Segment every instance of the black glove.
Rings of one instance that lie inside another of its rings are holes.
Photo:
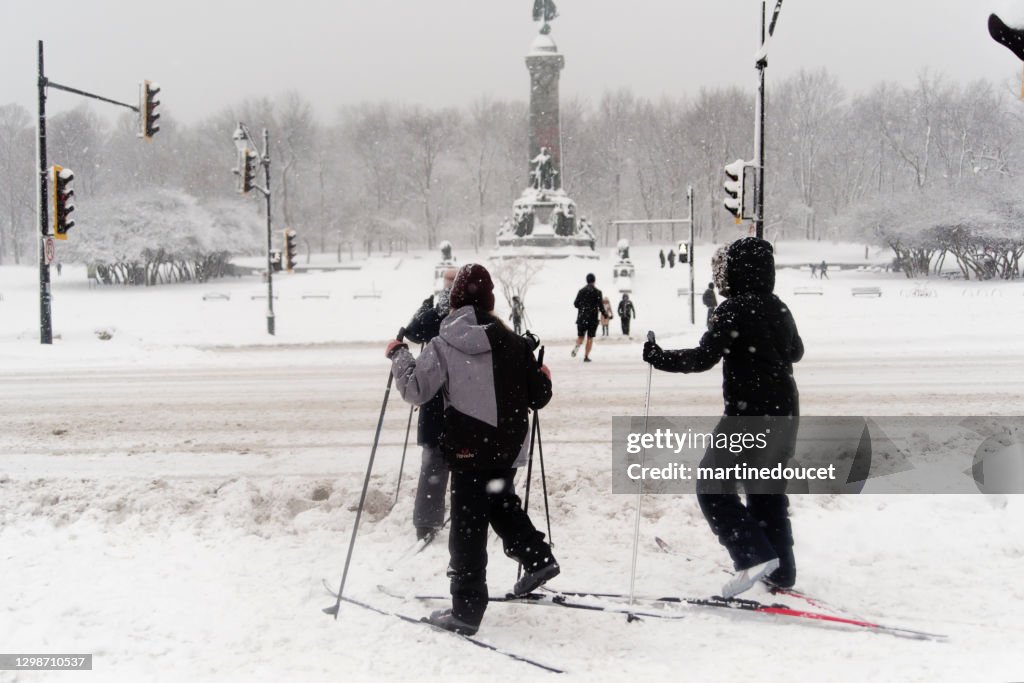
[[[643,360],[644,362],[653,364],[657,362],[662,358],[663,352],[660,346],[655,342],[649,341],[644,344],[643,351]]]
[[[421,305],[421,310],[428,310],[434,308],[434,295],[431,296],[424,300]]]

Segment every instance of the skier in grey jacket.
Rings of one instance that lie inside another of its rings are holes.
[[[526,464],[530,411],[544,407],[551,398],[550,372],[535,360],[529,342],[513,333],[492,313],[494,306],[493,283],[484,266],[469,263],[460,270],[450,294],[451,312],[441,325],[440,334],[428,343],[416,359],[404,344],[393,340],[387,350],[398,390],[407,401],[421,405],[442,389],[445,403],[442,450],[452,471],[451,499],[452,525],[449,540],[452,609],[433,612],[428,621],[440,627],[466,634],[476,633],[487,606],[486,565],[486,543],[488,522],[502,539],[506,555],[522,563],[525,572],[512,591],[517,595],[531,592],[558,574],[560,570],[542,533],[533,526],[514,491],[513,478],[517,467]]]

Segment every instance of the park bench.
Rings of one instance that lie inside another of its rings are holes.
[[[356,290],[353,294],[353,299],[357,299],[368,298],[377,299],[381,298],[381,292],[373,287],[368,290]]]
[[[860,287],[852,287],[851,292],[852,296],[863,296],[880,297],[882,296],[882,292],[880,288],[876,286],[864,286]]]
[[[214,301],[218,300],[229,301],[231,298],[229,294],[217,292],[208,292],[203,294],[202,299],[204,301]]]
[[[302,299],[330,299],[331,294],[330,291],[304,291],[301,296]]]
[[[815,286],[800,286],[794,288],[793,293],[795,295],[816,295],[820,296],[824,294],[823,288]]]

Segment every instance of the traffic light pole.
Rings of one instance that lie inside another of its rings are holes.
[[[40,318],[40,344],[52,344],[52,300],[50,274],[45,252],[46,240],[50,237],[48,203],[47,147],[46,126],[46,106],[47,88],[52,88],[127,108],[137,113],[141,113],[140,107],[135,106],[54,82],[46,78],[44,68],[44,41],[38,40],[38,72],[37,76],[38,96],[37,149],[39,165],[39,194],[38,198],[39,230],[38,248],[39,258]]]
[[[263,193],[266,201],[267,247],[267,284],[268,288],[267,297],[268,306],[267,311],[267,333],[275,336],[275,319],[273,307],[273,274],[272,251],[272,230],[271,189],[269,146],[269,131],[264,127],[263,132],[263,140],[264,148],[261,160],[265,173],[265,188]]]
[[[690,290],[690,313],[691,325],[695,325],[695,264],[695,236],[693,208],[693,186],[688,186],[687,190],[689,234],[688,256],[689,268]]]
[[[765,173],[765,73],[767,62],[766,56],[762,56],[756,64],[759,76],[759,87],[757,101],[757,111],[755,117],[755,156],[758,167],[757,174],[758,179],[755,190],[755,223],[756,237],[760,239],[764,238],[764,195]],[[767,11],[767,0],[762,0],[761,45],[765,44],[766,37]]]
[[[46,261],[45,242],[48,235],[49,220],[48,207],[47,172],[46,117],[45,111],[47,82],[44,71],[44,53],[43,42],[41,39],[38,43],[38,111],[37,134],[38,171],[39,228],[38,246],[40,309],[40,344],[52,344],[51,295],[51,288],[49,266]]]
[[[783,0],[777,0],[769,23],[767,8],[767,0],[762,0],[761,46],[757,54],[756,65],[759,77],[759,89],[756,101],[755,130],[755,155],[757,166],[757,179],[755,197],[755,219],[756,237],[764,239],[765,195],[765,138],[766,120],[765,73],[767,66],[768,43],[773,37],[780,13]]]

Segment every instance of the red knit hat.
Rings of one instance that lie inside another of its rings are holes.
[[[487,312],[493,311],[495,304],[495,300],[493,292],[494,287],[490,275],[484,266],[477,264],[466,264],[458,272],[450,293],[450,303],[453,310],[470,304]]]

